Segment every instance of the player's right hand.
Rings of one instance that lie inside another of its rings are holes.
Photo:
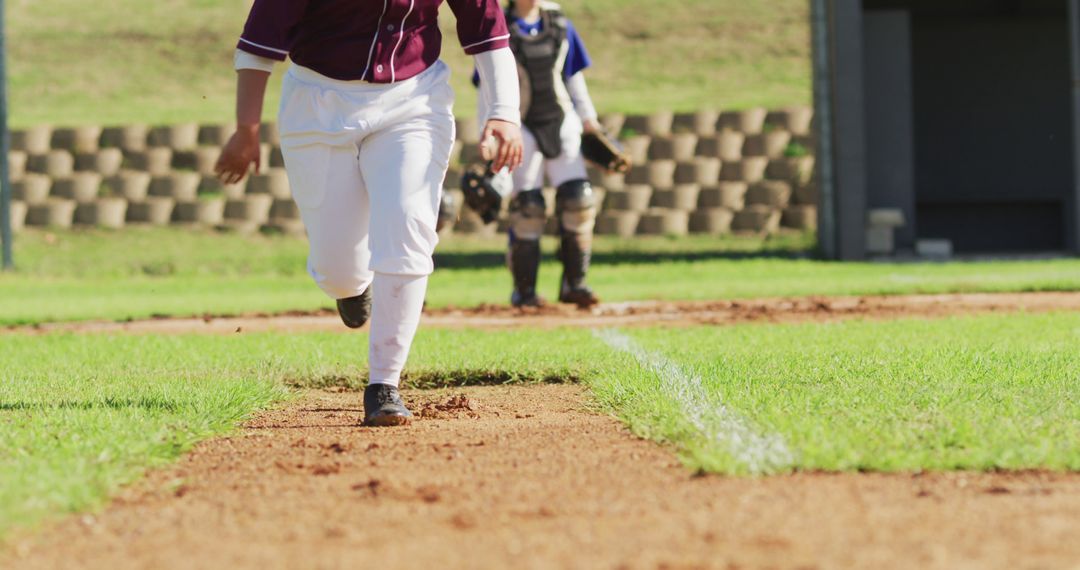
[[[481,155],[484,160],[492,161],[492,172],[498,172],[505,167],[512,171],[521,165],[523,158],[523,141],[520,127],[512,123],[496,119],[492,119],[487,121],[481,137]]]
[[[239,126],[237,131],[231,137],[223,149],[215,166],[215,172],[220,180],[226,184],[234,184],[242,180],[248,173],[252,164],[255,164],[255,172],[259,172],[261,157],[259,130],[259,124],[251,126]]]

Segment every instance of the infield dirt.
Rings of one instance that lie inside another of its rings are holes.
[[[421,327],[498,329],[519,328],[666,326],[720,325],[748,322],[824,322],[851,319],[935,318],[969,314],[1024,311],[1034,312],[1080,311],[1080,292],[998,293],[841,297],[815,297],[720,301],[651,301],[602,304],[587,310],[555,304],[539,309],[517,309],[501,305],[487,305],[471,308],[443,308],[425,311]],[[205,333],[210,334],[269,331],[292,332],[319,331],[346,332],[335,312],[327,311],[230,316],[208,315],[197,318],[160,318],[127,322],[90,322],[56,323],[0,328],[0,333],[17,334],[59,332],[98,333],[169,334]]]
[[[757,479],[694,475],[680,465],[666,449],[633,437],[613,418],[591,412],[582,386],[546,385],[407,392],[406,399],[422,418],[401,429],[358,428],[358,394],[313,392],[299,402],[251,420],[237,436],[205,442],[173,467],[154,472],[98,514],[73,517],[13,546],[8,563],[17,568],[627,568],[1073,568],[1080,559],[1080,477],[1075,474],[798,474]]]
[[[288,406],[262,414],[231,437],[204,442],[174,466],[152,472],[96,514],[73,516],[39,532],[15,538],[0,558],[1,568],[505,568],[945,568],[1080,569],[1080,473],[797,474],[760,478],[700,476],[680,465],[670,449],[633,437],[617,419],[593,411],[584,386],[538,385],[404,392],[419,420],[402,429],[359,428],[360,405],[357,393],[312,391]],[[1080,310],[1080,293],[1049,293],[609,305],[590,313],[555,308],[533,315],[496,308],[428,313],[429,326],[610,326],[944,316],[1009,310]],[[177,320],[44,326],[39,331],[166,333],[340,328],[334,315],[296,315],[267,318]]]

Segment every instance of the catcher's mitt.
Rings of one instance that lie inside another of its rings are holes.
[[[509,193],[497,174],[491,171],[491,163],[483,164],[475,164],[468,167],[463,174],[461,183],[465,204],[476,212],[486,224],[494,222],[498,217],[501,209],[504,196]]]
[[[622,151],[618,144],[610,139],[605,133],[599,132],[583,133],[581,148],[582,155],[585,159],[601,168],[614,173],[623,173],[628,171],[632,165],[630,157]]]

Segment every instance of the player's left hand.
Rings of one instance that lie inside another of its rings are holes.
[[[496,119],[492,119],[487,121],[481,137],[481,156],[485,159],[493,162],[492,169],[495,173],[505,167],[512,171],[521,165],[523,158],[523,142],[520,127],[512,123]],[[494,141],[493,145],[490,141]]]
[[[603,128],[597,120],[593,119],[587,119],[582,121],[583,127],[583,132],[586,134],[599,133],[603,131]]]

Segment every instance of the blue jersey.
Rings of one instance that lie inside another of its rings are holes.
[[[568,44],[568,50],[563,71],[564,79],[568,79],[591,66],[591,59],[586,49],[583,41],[570,20],[566,17],[566,40]],[[529,35],[534,35],[542,31],[543,19],[530,23],[520,18],[516,18],[513,24],[523,33]],[[478,86],[480,81],[479,74],[474,71],[472,80],[474,85]]]

